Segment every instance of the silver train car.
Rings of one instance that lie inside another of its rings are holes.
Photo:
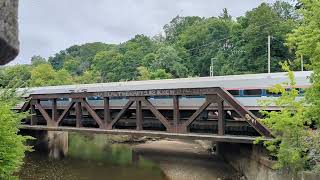
[[[182,78],[178,79],[156,80],[119,82],[111,83],[84,84],[74,85],[53,86],[32,88],[27,90],[26,96],[33,94],[57,94],[62,93],[85,92],[123,91],[138,90],[166,89],[185,88],[196,88],[217,87],[221,87],[228,91],[239,101],[250,110],[260,110],[261,108],[259,101],[274,98],[278,98],[279,95],[273,94],[267,90],[277,84],[282,84],[289,81],[289,79],[286,72],[281,72],[279,73],[272,73],[236,75],[209,77]],[[309,87],[311,85],[310,81],[311,71],[303,71],[299,72],[294,72],[296,84],[295,88],[298,88],[302,97],[303,95],[304,89]],[[204,97],[198,96],[189,96],[187,97],[180,97],[180,109],[197,109],[204,101]],[[151,102],[160,109],[171,109],[172,105],[172,100],[164,97],[150,97]],[[121,109],[120,107],[124,105],[128,100],[125,98],[111,98],[110,103],[110,109]],[[103,101],[101,97],[88,97],[88,102],[98,109],[103,107]],[[58,105],[63,106],[68,104],[69,99],[58,99]],[[270,106],[267,110],[276,110],[280,107]],[[48,103],[48,108],[51,102],[40,102],[45,105]],[[288,86],[285,88],[292,88]]]

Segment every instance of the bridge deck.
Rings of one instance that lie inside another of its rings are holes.
[[[177,133],[171,133],[160,131],[149,131],[141,130],[143,131],[127,130],[122,130],[116,129],[110,130],[94,128],[87,128],[65,127],[54,127],[35,125],[37,126],[26,125],[22,125],[21,124],[20,129],[30,130],[34,130],[57,131],[76,132],[93,133],[100,134],[123,135],[148,136],[149,137],[157,137],[168,138],[181,139],[208,140],[217,142],[221,142],[240,143],[251,144],[255,141],[256,137],[250,136],[245,136],[225,135],[207,134],[189,133],[185,134]],[[270,138],[265,138],[262,140],[270,140]]]

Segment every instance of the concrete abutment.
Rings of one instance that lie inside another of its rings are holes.
[[[319,180],[320,176],[307,172],[303,172],[296,175],[290,174],[286,172],[279,171],[272,168],[275,162],[269,159],[267,150],[261,145],[247,144],[240,144],[220,142],[215,142],[216,150],[216,154],[225,161],[238,171],[245,176],[247,180],[308,180]]]

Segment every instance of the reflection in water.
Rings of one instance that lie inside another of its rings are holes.
[[[59,160],[51,159],[39,151],[31,153],[26,156],[25,163],[20,172],[19,175],[22,180],[42,180],[46,179],[61,180],[101,180],[105,179],[116,180],[142,180],[146,179],[159,180],[170,179],[175,180],[188,179],[192,180],[231,179],[239,179],[237,173],[228,165],[209,153],[198,144],[193,142],[193,143],[178,141],[168,141],[164,140],[137,145],[121,144],[113,144],[114,141],[121,141],[122,136],[92,135],[87,134],[69,133],[68,153],[65,158]]]
[[[69,135],[69,151],[66,158],[59,160],[50,159],[40,153],[34,152],[27,155],[24,166],[23,166],[19,175],[21,179],[66,179],[70,180],[77,179],[82,180],[93,179],[97,180],[104,179],[148,179],[161,180],[165,178],[160,168],[155,164],[142,158],[136,167],[132,162],[132,151],[130,145],[120,144],[110,144],[106,138],[106,136],[100,135],[90,136],[92,135],[74,134],[73,133]]]

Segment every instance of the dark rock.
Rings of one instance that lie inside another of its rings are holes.
[[[12,60],[18,55],[19,51],[18,29],[18,0],[0,0],[0,65],[4,65]]]

